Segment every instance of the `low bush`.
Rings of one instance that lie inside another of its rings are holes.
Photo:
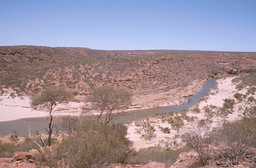
[[[137,133],[141,134],[141,137],[146,140],[151,141],[154,137],[155,139],[156,134],[155,133],[155,129],[153,125],[151,124],[149,120],[142,120],[140,123],[141,127],[137,129]]]
[[[12,143],[4,143],[0,142],[0,157],[12,157],[13,153],[15,152],[15,145]]]
[[[248,102],[250,102],[251,103],[255,101],[255,98],[253,96],[249,96],[251,97],[248,97]]]
[[[192,130],[189,132],[183,135],[183,141],[185,141],[188,146],[194,149],[198,157],[198,161],[196,164],[199,166],[205,166],[210,158],[211,158],[211,152],[209,146],[210,142],[209,133],[209,129],[201,127],[202,128],[199,128]]]
[[[144,149],[142,149],[132,155],[129,156],[127,160],[127,163],[132,163],[132,164],[136,163],[139,164],[143,164],[147,163],[151,161],[161,162],[166,164],[167,166],[173,164],[176,160],[178,158],[179,154],[185,151],[185,149],[179,149],[175,150],[165,149],[158,146],[157,147],[153,147]]]
[[[13,143],[17,143],[19,141],[19,137],[16,131],[12,132],[9,138]]]
[[[245,117],[245,119],[231,123],[225,123],[222,128],[216,130],[212,133],[211,137],[214,141],[214,145],[218,146],[218,154],[215,159],[216,159],[220,160],[228,165],[231,165],[236,164],[244,159],[246,154],[248,151],[249,147],[256,147],[256,140],[255,142],[256,134],[256,120],[255,118],[247,119]]]
[[[28,139],[23,142],[18,144],[10,143],[4,143],[0,142],[0,157],[12,157],[14,153],[14,152],[19,151],[23,151],[27,152],[31,150],[32,149],[39,149],[37,145],[32,142],[32,141]]]
[[[183,120],[181,116],[176,115],[176,116],[169,119],[168,121],[174,130],[179,130],[183,125],[184,127],[184,124]]]
[[[256,87],[250,87],[247,92],[246,94],[248,95],[253,94],[251,95],[255,94],[256,90]]]
[[[194,166],[199,166],[207,165],[208,160],[213,160],[218,161],[221,165],[226,167],[237,164],[240,162],[245,160],[245,158],[250,161],[253,166],[254,162],[253,160],[255,155],[247,155],[251,153],[250,147],[256,148],[256,118],[244,118],[243,120],[230,123],[224,123],[222,127],[216,129],[209,133],[209,129],[196,129],[191,131],[183,136],[183,140],[187,143],[187,145],[193,148],[197,154],[198,158],[198,162],[196,162]]]
[[[233,96],[240,102],[243,100],[243,94],[237,93]]]
[[[211,119],[214,115],[212,108],[208,107],[210,106],[206,106],[203,108],[205,112],[205,116],[209,119]]]
[[[78,123],[79,119],[78,121],[78,117],[64,116],[66,117],[62,117],[61,120],[60,124],[59,124],[61,128],[61,131],[68,132],[68,133],[72,132],[72,131]]]
[[[60,144],[53,148],[53,154],[49,155],[49,158],[45,158],[48,166],[53,166],[53,164],[56,168],[58,164],[61,160],[69,167],[83,168],[88,167],[100,167],[104,164],[107,164],[124,162],[128,156],[132,151],[130,142],[126,138],[127,128],[123,125],[120,124],[104,126],[96,122],[88,121],[84,121],[71,132],[68,137],[64,138]]]
[[[246,87],[247,86],[255,86],[256,84],[256,73],[252,73],[254,72],[250,73],[241,74],[240,77],[236,78],[231,81],[236,84],[237,84],[236,87],[238,89],[242,89]]]
[[[252,107],[245,108],[244,113],[245,118],[247,118],[256,117],[256,106],[252,106]]]
[[[200,113],[200,111],[199,107],[195,107],[192,111],[196,113]]]
[[[228,109],[230,109],[232,112],[235,102],[233,99],[224,99],[223,108]]]

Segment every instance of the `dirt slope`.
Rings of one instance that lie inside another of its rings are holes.
[[[31,46],[14,46],[12,47],[0,47],[0,89],[9,88],[13,89],[18,94],[30,94],[38,91],[42,88],[49,85],[63,85],[74,90],[81,94],[87,94],[93,88],[101,85],[110,84],[116,86],[121,86],[130,89],[136,94],[143,94],[163,92],[181,86],[181,87],[189,85],[196,79],[205,79],[228,73],[245,72],[256,71],[256,53],[219,52],[195,51],[113,51],[93,50],[86,48],[58,48]]]

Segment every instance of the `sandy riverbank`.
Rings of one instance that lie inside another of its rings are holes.
[[[128,127],[128,133],[127,138],[132,141],[136,150],[149,147],[158,145],[163,146],[167,146],[174,149],[179,147],[183,145],[181,139],[181,135],[187,132],[192,129],[197,128],[203,123],[210,129],[221,126],[223,122],[229,122],[241,119],[243,117],[240,108],[243,104],[241,103],[236,103],[233,112],[224,117],[218,116],[218,112],[223,105],[224,99],[234,99],[234,94],[238,92],[238,93],[245,94],[248,88],[240,90],[236,89],[236,86],[232,82],[233,77],[229,77],[217,80],[218,86],[216,90],[211,90],[209,94],[200,102],[184,112],[186,117],[192,120],[189,121],[182,117],[184,124],[180,129],[174,129],[168,121],[171,117],[166,117],[161,116],[148,119],[148,121],[154,129],[154,135],[151,140],[147,140],[137,131],[142,129],[143,122],[133,122],[127,125]],[[211,106],[215,108],[211,113],[211,119],[209,116],[209,111],[207,114],[207,109]],[[170,133],[164,133],[162,128],[168,128]],[[194,111],[195,108],[199,109],[199,113]],[[181,116],[181,113],[175,115]],[[253,96],[256,98],[256,95]]]
[[[26,97],[19,98],[21,97],[17,97],[11,98],[8,94],[6,95],[0,96],[0,122],[7,121],[16,120],[24,118],[46,117],[49,115],[47,111],[43,111],[35,110],[30,107],[30,101],[29,97],[24,96]],[[83,104],[74,102],[70,102],[70,103],[57,106],[53,115],[55,116],[72,115],[80,115],[80,110],[82,105]],[[66,110],[69,109],[68,111]]]
[[[192,85],[190,85],[185,88],[178,88],[171,90],[154,93],[148,95],[144,95],[134,96],[132,103],[129,109],[125,110],[126,112],[129,111],[140,110],[157,107],[161,107],[180,104],[184,101],[185,97],[193,94],[199,91],[205,80],[195,80]],[[7,92],[7,94],[0,96],[0,112],[1,116],[0,118],[0,122],[4,121],[8,121],[20,119],[24,118],[43,117],[49,116],[47,111],[42,111],[35,110],[30,107],[30,98],[26,96],[22,97],[23,98],[17,97],[12,98]],[[85,115],[96,115],[99,113],[90,111],[90,109],[87,113],[82,109],[86,109],[90,108],[88,104],[84,104],[82,100],[81,102],[71,102],[67,104],[61,104],[57,106],[54,110],[54,116],[60,116],[65,115],[78,116],[82,114]]]

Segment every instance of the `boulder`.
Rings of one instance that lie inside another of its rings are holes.
[[[13,156],[13,159],[11,160],[12,162],[19,161],[24,161],[32,163],[34,162],[35,158],[38,154],[38,151],[34,149],[33,149],[28,152],[15,152]]]
[[[13,156],[13,159],[16,160],[27,160],[32,159],[32,154],[29,152],[15,152]]]

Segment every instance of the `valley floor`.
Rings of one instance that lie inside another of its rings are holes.
[[[204,126],[211,130],[216,127],[220,127],[224,122],[230,122],[242,119],[244,115],[243,112],[246,104],[250,106],[246,100],[240,102],[236,101],[233,110],[230,112],[223,112],[222,109],[225,100],[231,100],[235,99],[234,96],[237,93],[245,95],[249,89],[248,87],[241,89],[236,88],[236,85],[231,81],[236,77],[229,77],[217,80],[218,86],[217,90],[211,90],[209,94],[204,97],[200,102],[193,107],[189,109],[183,111],[179,113],[171,113],[167,115],[162,115],[140,121],[137,121],[127,124],[128,128],[128,138],[133,142],[134,146],[137,151],[141,149],[156,146],[167,147],[173,149],[181,148],[184,144],[181,137],[184,133],[188,132],[194,128],[198,128]],[[256,99],[256,94],[251,95]]]
[[[180,87],[172,90],[164,91],[159,91],[155,94],[152,90],[152,94],[142,95],[135,95],[133,98],[132,105],[126,111],[142,110],[145,109],[157,107],[162,107],[181,104],[187,96],[192,95],[199,91],[205,80],[195,80],[192,85],[190,85],[184,88]],[[46,110],[35,110],[31,108],[30,103],[30,97],[26,96],[20,97],[12,97],[7,93],[0,97],[0,105],[1,113],[0,122],[16,120],[24,118],[45,117],[49,116]],[[52,115],[59,116],[63,116],[70,115],[68,116],[90,115],[97,115],[98,113],[94,111],[88,110],[90,107],[90,103],[83,103],[85,102],[83,97],[80,97],[80,102],[70,102],[67,104],[62,104],[58,105],[54,110],[54,114]]]

